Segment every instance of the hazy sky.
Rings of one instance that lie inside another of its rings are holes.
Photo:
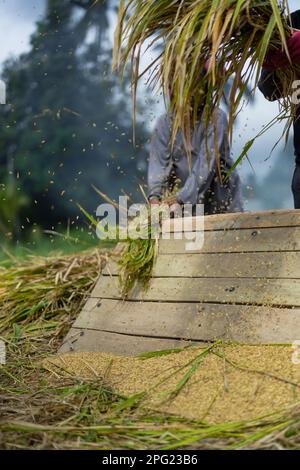
[[[44,12],[45,4],[45,0],[0,0],[0,67],[4,60],[11,55],[17,55],[24,51],[28,50],[30,35],[34,31],[35,23]],[[238,156],[245,142],[254,136],[261,130],[262,126],[270,121],[278,112],[278,105],[275,103],[268,103],[258,91],[254,106],[248,106],[242,113],[239,120],[235,134],[233,146],[233,156]],[[259,139],[250,153],[251,161],[254,167],[256,174],[260,177],[267,174],[273,163],[274,159],[273,156],[267,163],[265,161],[280,133],[280,126]],[[246,161],[242,166],[241,170],[244,177],[252,171]],[[299,0],[289,0],[291,11],[300,8]],[[291,207],[292,201],[291,199],[284,204]],[[286,159],[293,159],[293,155],[287,155]],[[142,85],[141,92],[144,90]]]
[[[45,0],[0,0],[0,63],[11,55],[16,55],[28,49],[30,36],[34,30],[34,24],[43,12],[45,7]]]

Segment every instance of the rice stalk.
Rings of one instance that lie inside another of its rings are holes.
[[[129,294],[138,283],[144,290],[148,288],[157,254],[157,245],[156,240],[149,238],[145,239],[129,240],[119,260],[120,271],[119,272],[119,282],[123,297],[127,298]]]
[[[154,84],[161,82],[166,99],[170,98],[170,109],[173,119],[172,145],[174,144],[178,131],[182,133],[189,160],[191,163],[191,131],[200,114],[202,114],[207,130],[215,111],[220,106],[226,87],[230,82],[229,105],[229,131],[232,136],[233,125],[243,98],[252,81],[257,85],[264,59],[268,50],[285,50],[288,56],[287,41],[292,31],[287,21],[288,0],[264,0],[176,0],[172,1],[164,0],[122,0],[120,7],[114,49],[114,68],[119,68],[122,75],[129,61],[131,66],[133,97],[135,102],[137,85],[144,73],[139,70],[143,46],[161,46],[163,51],[152,63],[153,73],[150,82]],[[294,108],[291,102],[291,84],[299,74],[299,67],[295,66],[287,70],[283,70],[278,74],[285,94],[281,105],[290,124],[294,116]],[[207,148],[207,159],[212,149]],[[288,135],[289,124],[285,130]]]

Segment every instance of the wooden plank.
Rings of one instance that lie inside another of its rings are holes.
[[[205,232],[204,237],[204,244],[202,248],[192,251],[187,251],[186,243],[191,241],[186,239],[180,240],[171,239],[167,240],[159,239],[159,253],[163,254],[198,253],[216,253],[259,252],[300,251],[300,228],[296,227],[289,227],[287,228],[270,228],[221,231],[217,231]]]
[[[88,329],[127,334],[134,334],[149,337],[204,341],[212,341],[220,339],[250,344],[267,343],[291,343],[295,340],[300,338],[300,309],[275,308],[231,305],[165,303],[149,302],[145,303],[137,302],[110,300],[89,299],[83,311],[75,322],[74,327],[78,329]]]
[[[148,291],[143,291],[137,287],[134,291],[129,294],[129,300],[160,301],[229,303],[247,304],[251,304],[271,306],[300,306],[300,280],[274,279],[252,279],[246,278],[240,279],[230,278],[226,279],[222,278],[217,279],[207,278],[152,278]],[[102,276],[96,286],[91,297],[114,299],[121,299],[117,277]]]
[[[211,215],[204,218],[204,229],[208,231],[215,230],[247,229],[269,227],[300,227],[300,210],[274,210],[270,211],[258,212],[235,213]],[[171,231],[176,231],[180,230],[180,224],[177,219],[170,220]],[[192,220],[193,227],[192,231],[196,229],[196,220],[194,216]]]
[[[300,278],[300,252],[277,252],[269,253],[265,252],[255,253],[232,253],[210,254],[179,254],[175,257],[172,255],[161,255],[158,257],[153,270],[153,277],[229,277],[238,278],[242,277],[257,278]],[[119,266],[116,262],[110,261],[102,273],[105,275],[117,275],[119,271]]]
[[[95,330],[91,330],[72,328],[66,338],[62,346],[59,351],[59,353],[79,352],[103,352],[126,356],[142,354],[147,352],[178,348],[183,348],[191,345],[191,342],[168,339],[149,338],[143,337],[104,332]],[[205,345],[202,343],[197,343],[198,346]]]

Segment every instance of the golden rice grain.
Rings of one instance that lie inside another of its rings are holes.
[[[84,353],[67,354],[52,358],[46,362],[45,367],[53,372],[58,366],[77,376],[88,377],[98,374],[106,378],[115,391],[126,396],[142,392],[147,392],[143,404],[154,409],[187,418],[200,419],[214,423],[255,419],[284,409],[300,401],[300,365],[293,364],[292,359],[293,349],[289,346],[259,346],[227,345],[223,348],[217,347],[203,359],[179,393],[170,399],[170,395],[191,366],[190,362],[201,353],[204,349],[193,348],[169,355],[153,357],[145,360],[135,357],[123,357],[102,353]],[[226,359],[222,358],[223,351]]]

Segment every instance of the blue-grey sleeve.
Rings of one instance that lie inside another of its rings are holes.
[[[213,123],[210,124],[207,133],[207,137],[205,137],[205,132],[203,128],[199,155],[194,164],[191,173],[182,189],[178,192],[177,199],[180,203],[187,204],[191,204],[195,205],[198,201],[201,194],[207,190],[211,183],[214,176],[214,172],[216,163],[215,146],[215,140],[216,138],[219,151],[219,155],[220,159],[226,160],[229,155],[228,132],[228,122],[225,114],[219,110],[216,129]],[[206,154],[209,150],[209,155]]]
[[[264,69],[263,69],[258,83],[258,87],[268,101],[274,101],[278,100],[283,97],[283,92],[282,88],[281,83],[276,74],[276,72],[271,73]]]
[[[163,115],[158,121],[151,139],[150,148],[150,153],[148,169],[148,198],[155,197],[160,198],[166,190],[172,166],[171,153],[171,124],[168,115]]]

